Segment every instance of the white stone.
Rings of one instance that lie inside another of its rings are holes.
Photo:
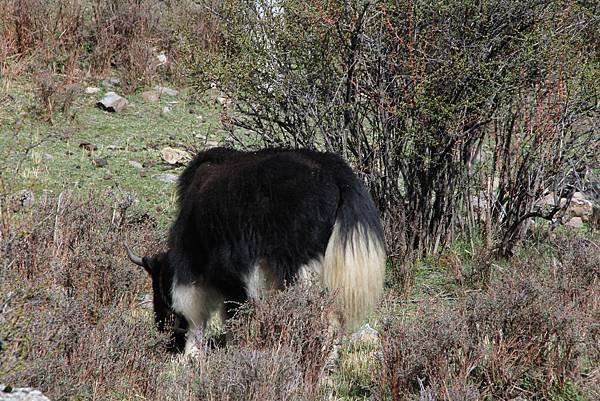
[[[161,174],[154,177],[160,181],[167,183],[172,184],[177,182],[178,176],[177,176],[173,174]]]
[[[162,159],[171,165],[183,164],[191,160],[191,155],[186,151],[181,149],[169,147],[162,148],[161,155]]]
[[[177,90],[170,88],[158,85],[154,87],[154,90],[160,94],[160,95],[164,95],[173,96],[171,97],[177,96],[179,92]]]
[[[124,98],[114,92],[110,91],[112,92],[107,92],[105,96],[98,102],[97,101],[97,106],[102,109],[109,112],[119,112],[125,108],[129,102]]]
[[[39,391],[32,388],[12,388],[12,387],[0,384],[0,401],[51,401]]]
[[[134,160],[129,160],[129,164],[133,167],[137,169],[143,169],[143,167],[142,163],[139,162]]]

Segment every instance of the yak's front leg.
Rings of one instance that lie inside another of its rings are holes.
[[[223,305],[223,297],[220,293],[208,286],[200,283],[195,282],[188,284],[174,284],[172,290],[173,309],[187,320],[187,329],[185,347],[185,355],[197,353],[196,343],[197,343],[198,330],[203,336],[209,319],[211,315]]]

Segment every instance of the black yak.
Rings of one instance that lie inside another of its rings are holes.
[[[167,321],[174,320],[174,348],[181,351],[186,341],[186,332],[197,327],[204,328],[210,315],[218,310],[225,319],[232,316],[239,305],[265,288],[277,289],[293,282],[307,271],[312,271],[324,287],[337,292],[346,325],[358,324],[382,296],[386,255],[382,228],[377,210],[370,195],[345,161],[335,154],[304,150],[268,149],[252,152],[244,152],[222,148],[215,148],[199,153],[187,166],[178,181],[178,215],[170,230],[167,252],[142,258],[127,250],[130,259],[147,270],[152,277],[155,317],[160,330],[167,330]]]

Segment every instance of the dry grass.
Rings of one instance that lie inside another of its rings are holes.
[[[381,379],[380,393],[396,400],[412,399],[418,395],[423,399],[481,399],[487,397],[506,400],[521,396],[530,399],[550,399],[573,390],[575,395],[587,393],[593,398],[597,391],[598,372],[591,370],[600,360],[598,321],[600,314],[598,277],[600,273],[600,257],[597,251],[598,245],[585,238],[568,236],[554,240],[555,257],[532,255],[521,259],[517,258],[483,289],[469,291],[455,303],[449,304],[434,302],[426,303],[407,318],[390,322],[383,333],[384,372]],[[464,293],[460,288],[456,294]]]
[[[218,46],[219,28],[214,17],[203,7],[190,0],[167,2],[156,0],[89,0],[8,0],[0,2],[0,77],[16,78],[25,74],[47,81],[45,76],[49,74],[59,76],[54,78],[67,85],[116,73],[121,79],[121,89],[127,94],[142,86],[155,84],[167,78],[187,79],[187,66],[191,63],[204,58],[203,53],[214,51]],[[42,102],[40,106],[48,116],[52,114],[51,104]],[[163,53],[167,58],[166,62],[157,57]]]
[[[28,214],[8,217],[3,210],[3,224],[0,237],[3,256],[0,284],[2,357],[0,361],[0,375],[7,384],[41,387],[52,399],[64,399],[82,395],[96,398],[119,394],[132,397],[139,394],[151,394],[156,383],[150,378],[156,375],[165,357],[162,348],[165,339],[156,333],[150,313],[139,308],[140,295],[148,291],[146,275],[126,263],[121,244],[126,237],[133,237],[141,246],[149,247],[157,242],[153,222],[144,215],[130,213],[125,215],[128,205],[127,199],[102,202],[91,196],[83,201],[66,193],[57,199],[47,198]]]
[[[373,398],[385,400],[477,400],[485,398],[573,399],[597,398],[600,360],[599,291],[600,256],[594,241],[576,236],[557,236],[544,249],[546,253],[515,258],[490,278],[479,288],[456,288],[457,300],[431,300],[418,305],[381,313],[381,345],[342,343],[337,364],[329,358],[339,338],[329,323],[336,312],[334,296],[311,285],[298,286],[263,297],[243,307],[228,328],[230,336],[227,347],[215,348],[201,343],[199,358],[170,357],[164,350],[165,338],[156,332],[150,311],[140,306],[143,295],[151,291],[146,273],[129,264],[120,246],[126,238],[149,253],[161,247],[160,230],[149,216],[133,210],[130,198],[124,194],[93,194],[83,198],[65,193],[58,198],[42,198],[34,208],[16,213],[0,207],[0,246],[2,250],[0,273],[0,375],[6,384],[38,387],[53,399],[107,399],[314,400],[335,396],[342,399]]]
[[[3,382],[16,386],[32,386],[40,389],[53,399],[70,399],[80,397],[94,399],[134,398],[159,399],[262,400],[308,399],[317,393],[327,360],[336,338],[335,331],[329,329],[329,317],[334,313],[335,297],[310,285],[294,287],[244,306],[231,326],[232,339],[228,347],[219,349],[203,348],[204,354],[198,360],[174,359],[164,351],[166,339],[155,330],[151,313],[141,306],[143,295],[151,290],[146,273],[129,263],[122,249],[122,243],[127,239],[141,249],[151,252],[159,247],[161,242],[155,222],[145,214],[131,210],[131,200],[127,195],[97,194],[82,199],[64,192],[59,198],[44,198],[31,210],[17,214],[2,208],[0,239],[3,257],[0,273],[0,374]]]

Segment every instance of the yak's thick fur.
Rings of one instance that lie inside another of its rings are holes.
[[[346,324],[352,326],[359,322],[378,301],[382,294],[385,262],[384,239],[378,213],[370,196],[347,164],[338,155],[307,150],[268,149],[254,152],[243,152],[222,148],[215,148],[198,154],[189,164],[180,177],[178,191],[179,214],[171,228],[167,253],[140,259],[153,278],[155,313],[159,328],[164,329],[166,320],[174,315],[178,328],[174,347],[181,349],[185,341],[184,334],[189,328],[204,327],[210,315],[219,310],[224,318],[230,317],[239,305],[265,288],[279,288],[292,283],[308,270],[312,270],[323,286],[338,292]]]

